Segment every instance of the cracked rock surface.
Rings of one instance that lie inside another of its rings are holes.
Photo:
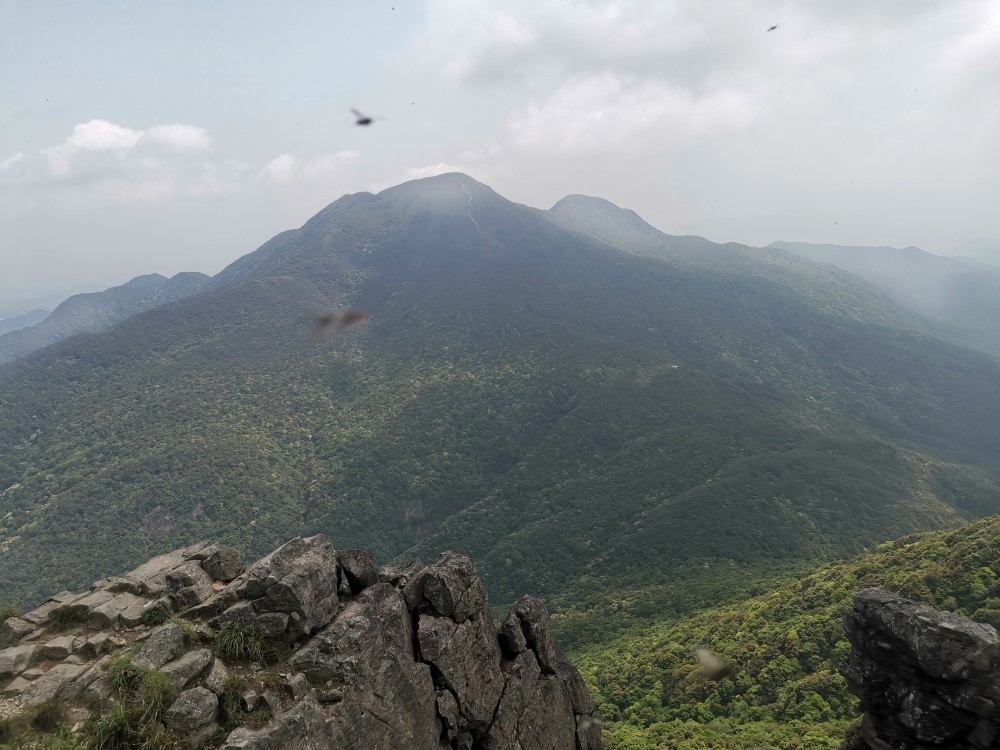
[[[0,720],[16,714],[57,698],[78,712],[102,715],[127,698],[114,689],[106,668],[124,656],[134,667],[162,672],[178,696],[158,719],[163,730],[182,734],[190,747],[220,747],[226,750],[316,750],[332,748],[380,750],[600,750],[601,720],[581,678],[554,642],[548,612],[540,599],[521,598],[500,625],[492,619],[486,591],[469,558],[448,552],[429,565],[416,560],[405,568],[380,568],[366,551],[337,549],[327,537],[318,535],[291,540],[245,570],[239,551],[203,542],[157,557],[133,571],[96,582],[88,593],[58,593],[33,611],[4,623],[5,647],[0,647]],[[267,645],[276,662],[266,667],[248,657],[232,659],[221,649],[222,630],[252,634]],[[234,728],[223,705],[234,701],[256,717],[251,725]],[[41,656],[40,668],[27,668]]]
[[[855,596],[853,609],[845,615],[844,628],[853,650],[841,670],[865,713],[860,733],[869,747],[881,750],[885,748],[979,750],[1000,747],[1000,638],[993,627],[939,611],[879,589],[864,589]]]

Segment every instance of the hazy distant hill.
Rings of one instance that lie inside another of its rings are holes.
[[[0,319],[0,335],[9,332],[35,325],[45,319],[50,314],[48,310],[36,309],[28,312],[7,318]]]
[[[962,259],[935,255],[916,248],[856,247],[802,243],[776,242],[770,246],[792,252],[815,261],[831,264],[855,274],[881,289],[895,301],[923,315],[948,325],[956,341],[995,354],[1000,354],[1000,269],[969,263]]]
[[[255,554],[294,534],[325,531],[342,546],[367,547],[383,558],[454,549],[472,554],[498,602],[524,592],[601,595],[638,585],[666,587],[655,607],[691,606],[670,597],[703,581],[841,556],[906,532],[955,524],[1000,508],[1000,363],[911,329],[907,314],[857,278],[774,249],[759,253],[700,241],[681,261],[655,247],[641,256],[567,227],[568,218],[511,203],[465,175],[451,174],[339,199],[297,230],[283,233],[221,272],[201,294],[133,316],[104,334],[73,337],[0,369],[0,595],[24,599],[147,559],[151,552],[199,538],[235,539]],[[315,346],[308,338],[313,315],[349,306],[369,310],[372,321]]]
[[[159,274],[151,274],[137,277],[124,284],[99,292],[74,295],[59,305],[53,312],[34,323],[27,323],[0,335],[0,362],[6,362],[76,334],[101,332],[135,314],[159,305],[177,301],[193,295],[206,286],[210,278],[202,273],[180,273],[169,279]],[[0,333],[4,322],[0,320]]]
[[[994,238],[981,238],[964,244],[955,249],[953,253],[955,256],[972,259],[996,267],[1000,267],[1000,239]]]

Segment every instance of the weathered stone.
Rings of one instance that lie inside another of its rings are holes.
[[[63,663],[55,666],[30,684],[30,688],[23,693],[21,699],[23,709],[30,709],[61,695],[68,696],[74,692],[69,689],[77,679],[88,670],[88,665],[76,665]]]
[[[553,674],[560,659],[553,637],[549,615],[544,603],[534,597],[524,596],[513,605],[503,623],[500,633],[501,643],[507,652],[517,654],[526,647],[534,651],[539,664],[544,673]]]
[[[487,611],[475,614],[458,623],[447,617],[431,615],[419,615],[418,636],[421,660],[431,665],[437,686],[445,688],[455,696],[459,710],[458,731],[479,735],[484,734],[491,721],[504,686],[504,680],[501,670],[501,655],[493,623]]]
[[[107,678],[103,677],[99,677],[84,689],[84,694],[100,702],[108,701],[114,697],[115,692],[113,686]]]
[[[109,600],[92,608],[87,617],[87,623],[94,627],[108,627],[120,618],[123,612],[130,610],[139,612],[139,618],[133,618],[125,625],[134,625],[139,624],[143,605],[147,600],[129,593],[119,593]]]
[[[197,561],[190,560],[167,572],[165,576],[171,602],[175,610],[182,611],[199,604],[214,596],[213,580]]]
[[[115,576],[98,580],[92,586],[92,590],[102,589],[114,593],[128,593],[138,596],[146,596],[147,589],[144,583],[132,579],[126,576]]]
[[[126,574],[125,577],[142,583],[146,588],[147,595],[154,598],[167,593],[166,574],[182,565],[213,545],[201,542],[154,558]]]
[[[291,666],[303,672],[324,696],[330,717],[331,746],[383,748],[442,748],[436,709],[436,698],[430,668],[414,660],[411,617],[399,592],[388,583],[380,583],[367,589],[346,605],[333,622],[301,647],[290,660]],[[331,699],[334,692],[342,693],[342,700],[335,702]],[[392,716],[391,722],[383,719],[388,713]]]
[[[27,680],[33,680],[41,676],[45,673],[45,670],[37,667],[33,667],[25,670],[20,676]]]
[[[338,552],[340,566],[352,594],[356,595],[366,588],[374,585],[379,582],[379,568],[371,556],[365,550],[342,550]]]
[[[197,687],[183,691],[173,704],[168,708],[163,717],[164,723],[170,728],[182,734],[198,736],[203,734],[203,730],[214,723],[218,708],[218,697],[208,689],[201,687]]]
[[[241,552],[233,547],[221,547],[201,561],[201,566],[213,580],[228,582],[239,576],[244,571],[244,563]]]
[[[331,541],[321,534],[312,537],[293,539],[253,565],[248,571],[238,590],[244,598],[258,599],[255,605],[258,610],[282,612],[298,615],[297,627],[306,635],[329,623],[337,611],[337,553]]]
[[[288,678],[285,684],[286,690],[293,700],[298,701],[304,697],[309,688],[309,684],[304,674],[298,673]]]
[[[272,691],[264,689],[259,697],[258,705],[263,704],[268,710],[273,717],[279,717],[283,713],[281,700]]]
[[[229,671],[221,659],[215,658],[212,662],[211,666],[203,681],[203,686],[210,690],[217,695],[221,695],[225,691],[226,684],[230,677]]]
[[[22,615],[21,618],[37,627],[46,623],[51,612],[66,603],[79,597],[79,595],[64,591],[51,597],[39,607],[26,614]]]
[[[326,728],[326,718],[323,712],[315,702],[309,698],[296,705],[270,726],[260,730],[253,730],[238,728],[231,733],[223,746],[223,750],[327,750],[338,745],[331,744]],[[355,747],[377,747],[363,744]]]
[[[265,636],[269,638],[276,639],[280,638],[286,631],[288,627],[290,616],[282,612],[265,612],[258,615],[254,623],[256,628]]]
[[[240,706],[243,711],[248,712],[253,711],[257,706],[260,697],[256,691],[248,689],[241,693],[240,698]]]
[[[31,633],[35,628],[33,624],[24,619],[17,617],[8,617],[0,626],[0,644],[19,641],[23,638]]]
[[[28,645],[8,648],[0,652],[0,681],[10,679],[17,676],[26,669],[35,651],[36,646]]]
[[[101,632],[91,636],[77,646],[76,650],[83,655],[92,658],[104,653],[111,647],[110,636],[106,633]]]
[[[23,676],[19,676],[15,678],[0,691],[0,696],[5,697],[10,697],[19,696],[30,687],[31,682],[23,678]]]
[[[213,658],[211,651],[207,649],[199,649],[188,653],[164,665],[161,670],[177,688],[182,690],[192,685],[211,663]]]
[[[91,611],[114,599],[118,595],[106,590],[97,590],[60,604],[53,608],[49,613],[50,618],[55,611],[82,622],[86,621]]]
[[[408,608],[412,611],[424,604],[432,611],[460,623],[473,614],[482,611],[488,602],[485,588],[475,572],[472,562],[468,557],[449,552],[441,555],[435,562],[416,573],[403,590]]]
[[[158,627],[153,630],[149,639],[145,641],[141,649],[132,660],[133,664],[140,667],[159,668],[174,658],[183,651],[185,642],[185,632],[178,624],[169,623]]]
[[[851,691],[857,695],[866,714],[860,733],[871,747],[884,746],[914,748],[948,747],[957,750],[982,750],[995,747],[1000,735],[1000,687],[995,679],[1000,670],[1000,638],[992,627],[934,609],[878,589],[865,589],[854,597],[854,608],[845,616],[844,627],[853,649],[841,669]]]

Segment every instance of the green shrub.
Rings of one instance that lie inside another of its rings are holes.
[[[151,606],[144,610],[141,619],[142,624],[151,627],[157,626],[165,623],[171,618],[166,610],[160,606]]]
[[[0,624],[1,624],[11,617],[18,617],[21,613],[17,608],[10,605],[0,606]]]
[[[230,622],[217,632],[215,639],[215,648],[217,655],[225,659],[234,660],[242,659],[262,663],[272,663],[280,658],[280,652],[277,644],[269,640],[258,630],[247,627],[237,622]]]
[[[51,628],[56,631],[63,631],[82,622],[80,614],[75,610],[68,606],[64,606],[53,609],[49,614],[49,623]]]
[[[246,713],[241,706],[242,695],[249,685],[245,679],[235,676],[230,676],[226,682],[220,697],[220,704],[224,724],[228,727],[233,728],[242,725]]]
[[[34,710],[31,715],[30,722],[32,728],[38,731],[45,732],[50,732],[55,730],[62,723],[65,706],[61,700],[57,699],[52,699],[43,703]]]

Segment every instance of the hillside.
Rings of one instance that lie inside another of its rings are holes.
[[[37,309],[21,314],[6,318],[0,319],[0,335],[27,327],[36,325],[45,319],[50,314],[48,310]]]
[[[952,254],[958,257],[971,259],[980,263],[995,267],[1000,267],[1000,239],[989,237],[984,237],[966,243],[954,249]]]
[[[851,647],[843,634],[842,619],[855,592],[870,585],[885,588],[912,599],[1000,627],[1000,518],[993,517],[950,531],[911,536],[882,545],[847,562],[833,563],[795,582],[735,604],[707,609],[687,618],[640,623],[608,644],[570,650],[570,655],[589,684],[607,724],[609,748],[637,750],[662,746],[683,750],[775,747],[805,750],[837,750],[846,727],[858,717],[857,705],[837,670]],[[733,675],[714,682],[699,676],[694,651],[707,647],[733,667]],[[563,618],[557,631],[562,639],[572,628],[572,618]]]
[[[859,276],[885,292],[892,300],[924,316],[947,325],[951,330],[939,329],[945,335],[950,335],[956,342],[994,354],[1000,354],[1000,268],[932,254],[915,247],[900,248],[884,247],[855,247],[789,242],[775,242],[770,247],[791,252],[814,261],[831,264]]]
[[[508,602],[521,593],[606,596],[620,587],[659,587],[652,610],[670,613],[693,607],[687,593],[700,584],[705,598],[742,576],[742,585],[820,560],[836,560],[884,540],[919,530],[946,527],[996,511],[1000,447],[1000,363],[904,326],[906,315],[850,275],[825,272],[826,290],[815,300],[814,263],[788,262],[777,275],[764,261],[739,253],[756,274],[701,268],[620,250],[556,223],[548,214],[514,204],[464,175],[451,174],[337,200],[298,230],[283,233],[223,271],[202,294],[134,316],[104,334],[75,337],[0,368],[0,596],[26,603],[55,588],[73,588],[110,569],[124,569],[153,553],[207,537],[234,542],[257,555],[290,536],[324,532],[342,545],[369,548],[382,559],[454,549],[474,558],[496,602]],[[372,321],[314,345],[309,338],[314,315],[350,306],[368,310]]]
[[[169,279],[156,273],[137,277],[124,284],[98,292],[74,295],[60,304],[48,315],[32,323],[27,323],[0,335],[0,362],[7,362],[76,334],[102,332],[135,314],[157,306],[184,299],[200,291],[209,282],[209,277],[199,273],[180,273]]]

